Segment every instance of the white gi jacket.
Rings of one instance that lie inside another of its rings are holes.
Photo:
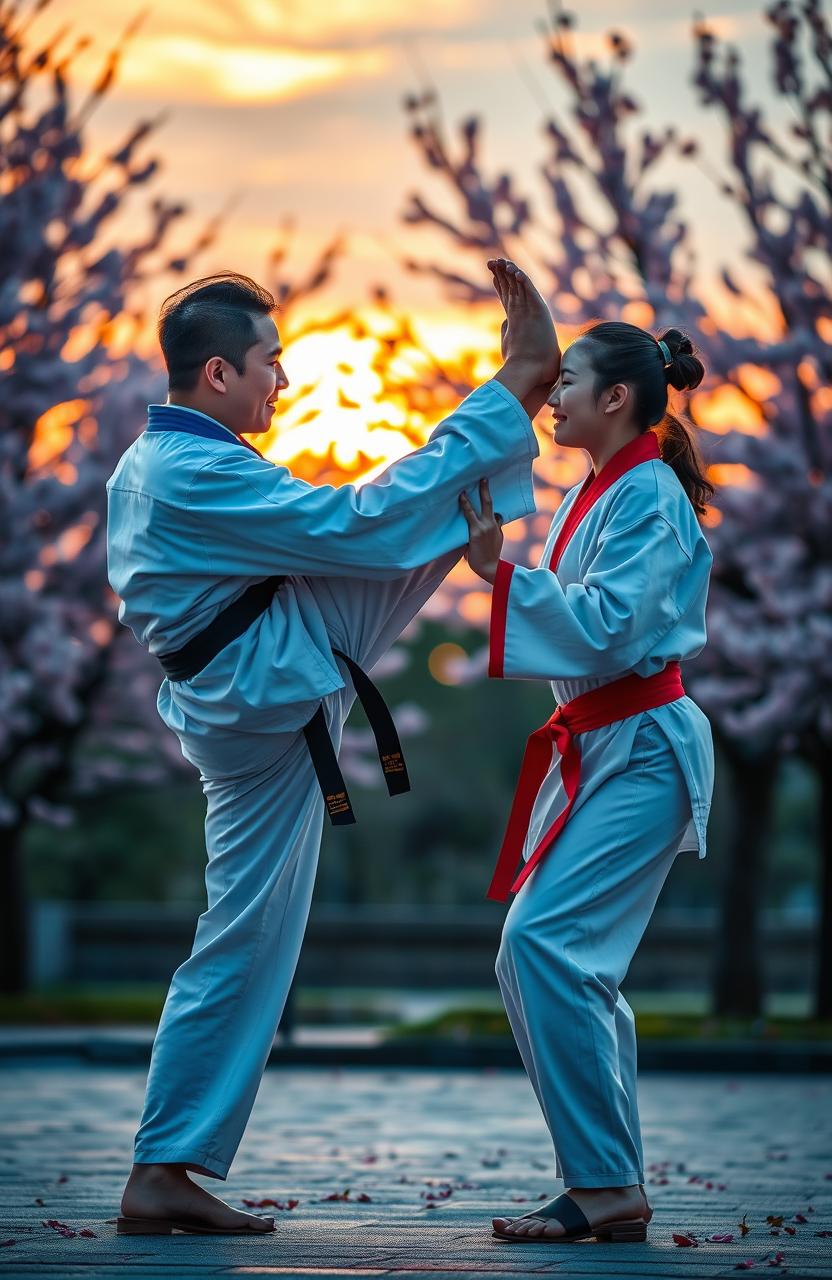
[[[464,488],[478,501],[477,483],[488,477],[496,508],[507,522],[535,512],[531,466],[539,451],[529,417],[515,396],[495,380],[474,390],[434,431],[424,447],[399,460],[363,488],[310,485],[251,451],[227,428],[227,441],[167,430],[145,432],[125,451],[108,483],[108,577],[113,590],[121,599],[119,618],[153,654],[175,651],[200,632],[253,582],[276,574],[289,577],[266,611],[241,637],[227,645],[200,673],[188,680],[161,683],[158,709],[174,731],[215,726],[264,732],[293,730],[305,724],[321,697],[345,686],[308,579],[336,576],[388,581],[463,548],[469,535],[457,498]],[[220,424],[195,411],[166,405],[149,407],[156,425],[164,425],[164,412],[191,413],[216,428]]]
[[[706,642],[705,610],[712,556],[691,504],[672,468],[657,458],[628,469],[587,512],[566,547],[555,573],[547,567],[559,532],[582,486],[571,488],[556,513],[537,569],[518,566],[498,579],[492,603],[491,651],[500,650],[499,670],[490,672],[507,678],[548,679],[558,705],[630,673],[648,678],[670,663],[696,657]],[[581,779],[574,809],[585,803],[607,778],[626,768],[642,714],[656,721],[672,746],[689,791],[693,819],[679,847],[706,855],[706,833],[714,776],[712,736],[707,717],[691,699],[687,697],[580,735]],[[523,856],[527,856],[567,802],[556,751],[552,765],[537,795]]]

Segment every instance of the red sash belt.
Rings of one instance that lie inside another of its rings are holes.
[[[487,898],[505,902],[509,892],[517,892],[559,835],[569,818],[580,782],[581,756],[574,736],[607,725],[671,702],[685,696],[679,663],[672,662],[656,675],[645,678],[629,675],[577,697],[568,703],[558,707],[548,722],[529,736],[506,830]],[[537,845],[516,878],[515,871],[522,852],[534,803],[551,763],[553,743],[560,753],[561,774],[567,798],[566,806]]]

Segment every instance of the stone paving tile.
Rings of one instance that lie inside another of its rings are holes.
[[[559,1192],[548,1137],[526,1077],[512,1071],[472,1071],[276,1069],[266,1073],[246,1136],[226,1183],[205,1179],[205,1186],[240,1207],[244,1198],[299,1199],[296,1209],[276,1212],[278,1231],[262,1238],[118,1237],[113,1228],[143,1094],[143,1070],[34,1062],[0,1069],[0,1276],[100,1277],[130,1274],[159,1277],[384,1275],[397,1277],[532,1275],[636,1277],[733,1277],[737,1262],[751,1258],[755,1274],[832,1277],[832,1239],[814,1233],[832,1229],[832,1081],[824,1077],[642,1075],[640,1091],[649,1194],[655,1213],[646,1245],[506,1245],[490,1239],[490,1216],[528,1212],[539,1198]],[[67,1239],[41,1223],[49,1218],[96,1233]],[[677,1248],[672,1232],[694,1232],[699,1247]],[[735,1240],[725,1245],[704,1240],[710,1234],[731,1232]],[[766,1215],[783,1215],[779,1236],[773,1234]],[[751,1229],[743,1241],[737,1227],[744,1214]],[[779,1249],[783,1263],[767,1265]],[[325,1200],[348,1191],[348,1200]]]

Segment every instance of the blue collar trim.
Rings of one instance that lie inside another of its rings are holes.
[[[146,430],[150,432],[176,431],[205,438],[243,445],[260,457],[264,456],[250,442],[235,434],[221,424],[204,415],[176,405],[164,404],[150,404],[148,408],[148,418]]]

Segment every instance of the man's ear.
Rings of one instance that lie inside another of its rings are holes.
[[[225,379],[225,363],[221,357],[214,357],[207,361],[204,367],[205,376],[212,389],[222,394],[227,393],[227,385]]]

